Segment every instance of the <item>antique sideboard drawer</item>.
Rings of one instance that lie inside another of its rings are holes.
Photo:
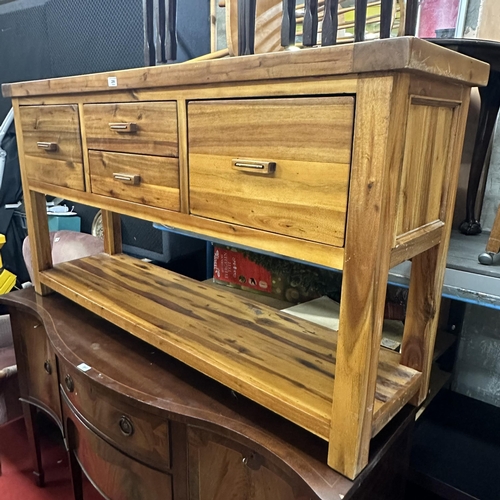
[[[105,497],[111,499],[127,499],[132,498],[152,500],[172,500],[172,477],[168,474],[149,467],[130,457],[127,449],[127,455],[122,453],[102,439],[83,423],[67,404],[63,403],[63,407],[69,452],[75,456],[80,466],[92,482]]]
[[[344,243],[354,115],[354,98],[350,96],[328,96],[322,97],[268,98],[229,100],[193,101],[188,103],[190,208],[191,214],[253,228],[341,247]]]
[[[89,155],[89,160],[91,180],[91,192],[97,194],[112,197],[118,199],[176,211],[180,211],[179,176],[179,162],[177,158],[104,152],[90,150]]]
[[[145,463],[162,470],[170,470],[169,424],[167,420],[118,400],[113,393],[104,391],[101,385],[97,384],[77,369],[69,366],[65,362],[60,362],[59,374],[61,389],[76,409],[108,441],[118,448],[127,452],[127,454]]]
[[[46,106],[21,106],[20,110],[25,166],[27,176],[30,181],[47,183],[78,190],[85,190],[82,157],[82,152],[78,109],[78,105],[48,105]]]
[[[85,131],[88,148],[107,151],[178,157],[177,105],[174,101],[158,102],[123,103],[101,104],[85,104],[83,108]]]

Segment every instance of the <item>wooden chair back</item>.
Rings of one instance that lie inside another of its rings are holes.
[[[388,38],[392,36],[415,35],[418,0],[355,0],[354,5],[348,6],[346,0],[304,0],[304,3],[297,3],[297,0],[226,0],[226,24],[229,55],[239,55],[272,52],[293,46],[311,47],[320,45],[325,46],[348,42],[356,42],[371,38]]]

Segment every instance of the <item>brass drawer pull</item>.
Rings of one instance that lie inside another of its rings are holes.
[[[65,385],[67,389],[69,392],[73,392],[74,390],[74,383],[72,378],[68,373],[65,377],[64,382],[65,380]]]
[[[51,375],[52,373],[52,369],[51,365],[50,360],[46,360],[44,363],[44,370],[45,370],[47,374]]]
[[[132,122],[128,122],[130,123],[109,123],[109,128],[113,131],[114,131],[122,133],[132,133],[137,131],[137,124]]]
[[[46,151],[57,151],[58,149],[58,144],[54,142],[37,142],[37,147]]]
[[[119,421],[119,426],[122,433],[124,435],[128,437],[132,435],[134,432],[134,427],[132,422],[130,418],[126,416],[122,416]]]
[[[274,174],[276,167],[276,163],[271,161],[250,160],[244,159],[232,159],[232,167],[240,171],[257,174],[266,175]]]
[[[114,179],[128,184],[137,185],[139,184],[141,179],[140,176],[141,175],[133,174],[117,173],[113,173],[113,177]]]

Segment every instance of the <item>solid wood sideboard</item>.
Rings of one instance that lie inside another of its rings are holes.
[[[328,465],[353,479],[368,463],[369,443],[409,400],[417,404],[426,397],[470,88],[487,83],[488,65],[415,38],[405,37],[340,46],[233,58],[4,85],[3,94],[13,98],[36,291],[42,295],[55,290],[120,327],[329,442]],[[339,333],[331,331],[122,255],[118,213],[162,223],[181,231],[343,271]],[[106,254],[52,265],[45,207],[45,193],[103,208]],[[408,309],[401,355],[380,348],[387,279],[389,268],[409,258],[413,263]]]
[[[288,421],[274,414],[114,326],[59,295],[40,297],[31,289],[12,293],[0,298],[9,308],[18,363],[22,399],[31,442],[34,450],[35,476],[43,484],[43,454],[40,450],[35,409],[40,408],[49,414],[61,428],[68,448],[76,500],[82,499],[82,471],[106,498],[144,500],[326,500],[337,498],[355,500],[400,500],[404,493],[414,412],[409,406],[377,437],[372,447],[369,466],[353,482],[326,466],[327,443]]]

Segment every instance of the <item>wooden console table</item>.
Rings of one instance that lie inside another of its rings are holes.
[[[369,466],[352,482],[326,466],[327,444],[320,439],[219,384],[58,295],[39,297],[30,289],[2,296],[1,302],[8,306],[12,321],[23,403],[36,464],[35,475],[43,484],[43,472],[34,413],[36,406],[50,414],[63,431],[70,454],[70,463],[76,499],[81,499],[82,470],[105,497],[110,499],[179,500],[317,500],[339,498],[354,500],[399,500],[403,497],[414,413],[408,406],[377,437],[372,447]]]
[[[369,443],[408,401],[421,402],[426,396],[467,111],[471,87],[487,83],[488,65],[418,39],[404,37],[341,46],[241,57],[6,85],[3,94],[13,98],[36,291],[42,295],[55,290],[100,316],[329,442],[328,465],[352,479],[368,464]],[[119,213],[159,222],[180,230],[343,271],[339,333],[331,331],[192,281],[121,254]],[[102,208],[106,254],[52,266],[45,209],[45,193]],[[388,269],[410,258],[413,263],[402,355],[380,349]]]

